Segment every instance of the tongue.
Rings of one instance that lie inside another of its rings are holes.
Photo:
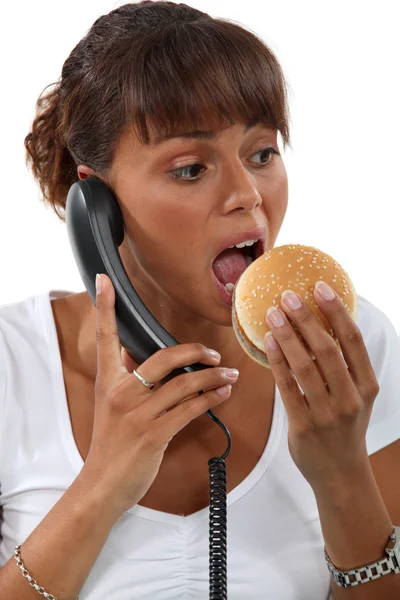
[[[240,250],[236,248],[232,248],[226,250],[219,254],[213,263],[213,270],[218,280],[224,284],[230,283],[235,284],[247,267],[246,259],[244,253]]]

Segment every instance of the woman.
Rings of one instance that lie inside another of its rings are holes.
[[[228,460],[228,590],[230,599],[258,598],[322,600],[331,593],[338,599],[342,590],[333,583],[324,558],[324,544],[334,564],[349,569],[382,557],[386,541],[400,515],[382,501],[368,457],[399,438],[399,412],[395,413],[395,392],[400,382],[395,366],[400,357],[397,335],[387,317],[362,297],[356,326],[336,296],[332,302],[314,294],[336,331],[353,375],[314,318],[303,324],[318,359],[304,382],[304,356],[289,321],[310,315],[304,306],[298,312],[282,305],[283,328],[270,324],[279,348],[266,350],[273,370],[265,370],[242,353],[231,327],[230,295],[218,286],[238,277],[235,250],[222,257],[221,250],[245,240],[257,239],[259,252],[273,248],[286,213],[289,183],[276,138],[279,131],[285,146],[290,143],[286,90],[282,71],[272,52],[255,35],[232,23],[215,19],[184,4],[142,2],[121,7],[98,19],[65,61],[58,85],[38,101],[37,114],[24,145],[45,199],[63,220],[67,191],[75,180],[96,174],[115,192],[127,231],[120,253],[129,277],[152,313],[181,344],[157,353],[139,367],[120,346],[116,331],[113,286],[103,273],[95,307],[87,293],[49,292],[0,308],[1,348],[0,394],[4,393],[1,439],[1,496],[3,511],[0,587],[6,598],[33,599],[46,593],[60,599],[179,599],[208,597],[208,460],[226,449],[225,436],[204,413],[211,407],[231,431],[233,445]],[[215,367],[159,383],[171,369],[198,361]],[[362,587],[366,590],[395,593],[400,580],[391,574]],[[319,416],[305,411],[306,401],[325,407]],[[328,365],[335,365],[335,377],[323,382]],[[289,368],[304,385],[302,396]],[[335,412],[328,400],[340,396]],[[380,470],[381,485],[390,479]]]

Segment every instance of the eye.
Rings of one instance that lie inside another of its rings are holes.
[[[193,172],[199,174],[199,169],[204,168],[201,164],[197,163],[195,164],[187,165],[187,166],[174,170],[169,173],[173,179],[178,179],[186,181],[194,181],[199,178],[195,176],[187,178],[185,176],[190,173],[193,175]]]
[[[199,163],[195,163],[169,172],[171,178],[183,181],[190,182],[198,181],[201,170],[205,171],[205,167]],[[268,159],[257,164],[262,167],[269,165],[271,161],[272,154],[279,155],[281,154],[272,147],[268,147],[260,150],[251,156],[259,154],[264,154]],[[187,174],[190,177],[186,177]],[[192,178],[190,175],[191,172]]]
[[[266,162],[262,162],[258,164],[265,165],[266,165],[270,163],[272,159],[271,157],[273,154],[278,155],[280,155],[280,153],[276,151],[273,147],[269,147],[260,150],[253,155],[254,156],[258,154],[267,153],[268,160]]]

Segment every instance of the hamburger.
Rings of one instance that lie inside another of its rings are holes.
[[[322,279],[338,294],[353,319],[357,319],[358,309],[358,300],[354,286],[348,274],[339,263],[329,255],[314,247],[297,244],[292,244],[276,247],[263,254],[248,266],[238,279],[234,288],[232,300],[232,325],[239,343],[250,358],[267,368],[271,368],[265,351],[264,336],[270,330],[266,321],[266,313],[269,307],[274,306],[282,309],[281,295],[285,290],[290,289],[300,295],[335,342],[340,350],[340,344],[329,323],[315,301],[313,291],[317,282]],[[302,344],[312,359],[316,358],[301,334],[295,323],[290,321]]]

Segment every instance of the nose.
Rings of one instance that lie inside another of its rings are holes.
[[[254,180],[243,165],[235,163],[226,174],[226,191],[224,195],[225,201],[223,205],[223,212],[228,213],[234,210],[240,210],[250,212],[262,204],[262,200]]]

